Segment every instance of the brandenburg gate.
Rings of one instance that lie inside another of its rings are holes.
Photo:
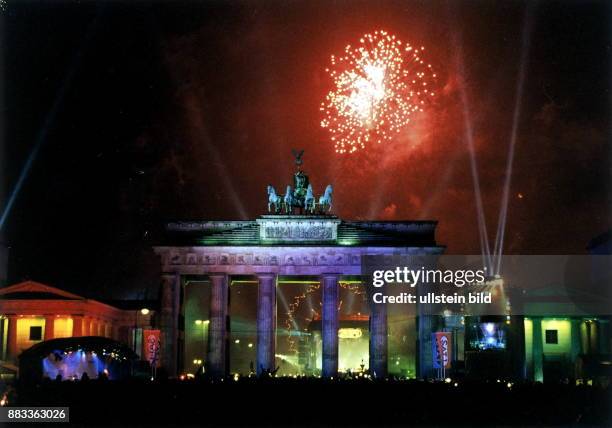
[[[362,275],[361,257],[367,255],[438,255],[444,250],[435,241],[436,221],[343,221],[332,215],[291,215],[275,214],[262,216],[254,221],[211,221],[170,223],[166,225],[165,242],[155,247],[155,252],[161,257],[162,273],[161,324],[162,336],[162,363],[172,375],[179,370],[179,319],[181,312],[182,277],[195,275],[207,277],[211,285],[211,293],[206,364],[207,373],[219,377],[228,374],[227,360],[228,290],[232,275],[249,276],[258,282],[257,312],[257,373],[275,368],[276,316],[276,284],[279,277],[308,277],[320,281],[322,292],[322,376],[327,377],[335,376],[338,370],[338,329],[339,281],[345,277],[358,277]],[[387,374],[387,317],[383,305],[373,305],[370,317],[370,337],[369,368],[379,376]]]
[[[331,377],[338,373],[339,281],[346,277],[362,277],[362,257],[374,255],[440,255],[444,250],[435,241],[436,221],[344,221],[331,214],[333,188],[329,184],[320,198],[316,199],[308,175],[301,169],[303,151],[294,151],[296,170],[293,177],[293,186],[287,186],[285,195],[278,195],[273,186],[268,186],[268,211],[273,213],[251,221],[211,221],[175,222],[167,224],[160,242],[154,249],[161,259],[162,277],[161,319],[162,341],[162,363],[172,376],[179,370],[180,319],[184,276],[206,276],[211,284],[206,365],[207,374],[218,377],[227,375],[228,295],[232,275],[252,277],[258,283],[257,312],[256,368],[258,373],[275,369],[276,319],[276,288],[279,277],[306,277],[319,282],[322,290],[322,376]],[[369,369],[380,377],[387,374],[387,318],[385,305],[371,305],[370,325]]]

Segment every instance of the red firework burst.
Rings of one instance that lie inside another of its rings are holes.
[[[329,131],[331,140],[337,153],[351,153],[364,148],[371,143],[381,143],[391,139],[405,127],[416,113],[421,112],[428,99],[434,96],[433,86],[436,76],[431,66],[423,61],[425,47],[416,48],[403,43],[394,36],[384,31],[377,31],[372,34],[366,34],[360,39],[358,47],[346,46],[343,56],[338,57],[331,55],[331,66],[326,69],[333,81],[334,89],[329,92],[320,108],[324,115],[320,125]]]

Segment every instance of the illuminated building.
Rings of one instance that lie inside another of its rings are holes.
[[[520,307],[512,306],[517,314],[473,316],[449,313],[421,316],[413,305],[388,305],[387,313],[377,315],[367,303],[358,253],[364,251],[391,254],[412,238],[412,251],[418,241],[423,253],[439,251],[433,240],[434,222],[342,222],[334,217],[300,216],[266,216],[258,222],[240,222],[236,231],[234,222],[173,224],[168,227],[172,239],[197,239],[198,245],[180,247],[158,246],[165,269],[162,291],[162,363],[171,373],[195,373],[201,370],[242,375],[276,369],[280,375],[334,376],[339,373],[368,371],[379,376],[427,377],[436,376],[431,364],[431,341],[426,341],[434,330],[449,332],[452,338],[451,366],[446,375],[498,379],[524,379],[543,381],[593,379],[610,377],[610,316],[584,313],[576,304],[575,291],[548,286],[524,291]],[[3,364],[16,362],[16,357],[26,350],[33,354],[51,339],[91,336],[117,340],[140,355],[140,329],[155,326],[155,310],[126,309],[126,302],[111,305],[79,296],[44,284],[29,281],[0,289],[0,340]],[[305,245],[303,241],[274,243],[262,240],[258,226],[270,222],[278,228],[293,223],[336,228],[334,242]],[[489,289],[503,289],[501,278],[488,282]],[[84,351],[84,359],[95,360]]]
[[[537,380],[562,376],[574,378],[589,372],[580,368],[595,351],[601,361],[610,350],[609,317],[570,312],[554,317],[564,308],[545,308],[551,297],[538,295],[539,290],[529,290],[522,298],[524,308],[514,307],[516,315],[511,314],[502,277],[491,277],[481,285],[493,296],[493,304],[486,304],[492,316],[432,312],[433,305],[396,305],[370,304],[363,269],[363,256],[408,257],[440,256],[445,249],[435,241],[436,221],[345,221],[332,215],[320,213],[281,214],[277,206],[277,214],[261,216],[253,221],[179,221],[166,224],[153,249],[162,263],[160,318],[162,363],[171,375],[205,373],[214,377],[239,374],[319,375],[329,377],[363,366],[380,378],[390,375],[430,378],[446,374],[479,377],[523,378]],[[432,350],[432,333],[450,333],[449,372],[437,371]],[[343,356],[342,344],[351,342],[359,355]],[[342,321],[352,318],[367,322],[368,326],[343,326]],[[350,337],[349,331],[356,334],[358,328],[362,336]]]
[[[435,241],[436,221],[343,221],[331,215],[279,215],[263,215],[255,221],[210,221],[169,223],[155,250],[160,257],[162,270],[162,293],[160,309],[160,325],[162,332],[162,361],[171,373],[194,372],[203,366],[210,375],[219,376],[236,372],[244,374],[278,369],[285,374],[308,373],[312,368],[299,353],[310,321],[318,317],[322,320],[320,365],[322,377],[332,377],[338,373],[341,350],[339,335],[341,311],[349,315],[361,313],[369,319],[367,366],[381,377],[401,367],[405,375],[415,375],[414,356],[416,338],[414,314],[389,323],[385,305],[369,305],[365,303],[361,272],[362,255],[436,255],[444,251]],[[400,341],[387,341],[390,329],[395,329]],[[388,365],[388,360],[396,348],[401,349]],[[289,316],[292,311],[303,312]]]
[[[610,285],[612,279],[610,275],[609,257],[600,256],[612,254],[612,244],[609,231],[595,238],[589,243],[587,250],[592,256],[589,260],[590,265],[586,270],[588,278],[582,278],[582,287],[548,286],[529,291],[520,310],[527,315],[516,319],[523,326],[524,342],[524,364],[520,368],[526,378],[537,381],[556,381],[566,379],[595,379],[612,377],[612,342],[611,319],[609,313],[611,292]],[[584,302],[599,302],[591,306],[598,308],[595,312],[584,312],[592,309]]]
[[[565,301],[558,299],[555,304],[560,305],[565,304],[570,308],[567,312],[568,316],[551,316],[541,315],[542,311],[536,308],[546,300],[547,289],[536,290],[540,296],[533,296],[525,311],[534,315],[524,317],[525,358],[523,370],[526,378],[537,381],[588,378],[611,375],[610,367],[611,361],[610,353],[611,349],[610,315],[590,316],[579,313],[579,308],[571,308],[571,297],[567,297]]]
[[[14,363],[23,351],[37,344],[51,339],[93,336],[109,338],[123,343],[140,352],[140,339],[139,334],[142,328],[151,326],[155,311],[141,308],[136,310],[123,309],[98,301],[90,299],[47,285],[32,281],[28,281],[0,289],[0,310],[1,318],[0,331],[2,360]]]
[[[166,340],[163,355],[171,359],[163,362],[178,372],[203,370],[212,375],[239,374],[276,370],[282,375],[310,375],[335,376],[339,372],[359,370],[362,360],[365,369],[380,376],[438,377],[433,367],[431,334],[437,331],[451,333],[451,366],[446,374],[479,378],[547,380],[588,378],[601,375],[610,364],[610,317],[578,310],[569,289],[544,287],[521,290],[522,297],[510,309],[502,277],[488,279],[478,291],[488,290],[494,296],[492,304],[477,304],[483,312],[496,314],[483,316],[439,313],[423,314],[413,305],[386,305],[385,314],[372,311],[385,305],[367,305],[360,259],[362,254],[438,254],[443,250],[434,241],[435,222],[346,222],[331,216],[269,215],[250,222],[193,222],[168,224],[166,231],[166,244],[154,247],[162,262],[163,280],[161,314],[163,336]],[[319,237],[308,240],[309,229],[316,229]],[[360,320],[360,326],[345,325],[351,318]]]
[[[440,256],[445,249],[435,241],[436,221],[344,221],[330,214],[265,214],[253,221],[197,221],[168,223],[153,247],[161,262],[160,304],[127,308],[124,302],[110,305],[31,281],[0,289],[1,339],[2,360],[14,362],[19,353],[51,339],[90,336],[111,338],[128,346],[139,354],[143,347],[139,328],[160,326],[161,365],[170,376],[205,374],[215,377],[271,373],[282,375],[303,375],[333,377],[339,373],[368,371],[374,376],[424,377],[469,376],[479,378],[551,380],[590,378],[609,375],[611,338],[610,317],[605,314],[580,310],[573,295],[582,291],[544,287],[521,291],[521,300],[505,294],[503,277],[493,277],[479,285],[493,294],[494,305],[475,304],[465,313],[440,310],[426,313],[426,305],[396,304],[371,304],[372,288],[365,285],[364,256],[405,257]],[[433,358],[434,333],[450,338],[448,371],[438,372]],[[488,315],[474,315],[479,307],[490,311]]]

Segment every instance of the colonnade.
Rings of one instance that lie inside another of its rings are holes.
[[[208,273],[211,289],[206,366],[207,373],[217,377],[225,376],[228,372],[227,344],[229,311],[228,300],[230,277],[227,273]],[[278,277],[277,273],[252,273],[258,281],[256,370],[258,374],[275,368],[276,323],[276,288]],[[318,276],[322,291],[322,377],[334,377],[338,374],[339,287],[340,273],[325,273]],[[162,363],[171,374],[176,374],[179,368],[178,355],[178,322],[181,298],[181,279],[179,273],[163,274],[160,325],[162,332]],[[378,376],[387,376],[387,318],[385,305],[373,305],[370,320],[370,369]]]
[[[609,322],[590,319],[572,318],[569,320],[571,327],[570,326],[569,352],[567,357],[570,362],[574,363],[579,355],[608,354],[610,347],[608,340],[609,334],[607,330]],[[540,316],[531,316],[530,319],[532,323],[531,340],[532,345],[531,360],[527,362],[527,378],[537,381],[544,381],[544,336],[542,328],[542,323],[545,318]],[[573,376],[577,373],[569,373]]]
[[[82,315],[83,314],[69,315],[65,315],[45,314],[34,318],[45,318],[43,334],[41,339],[46,341],[57,337],[57,333],[55,330],[55,321],[59,318],[72,318],[72,328],[69,337],[94,336],[99,336],[116,339],[118,338],[118,327],[110,321]],[[4,323],[8,322],[5,354],[0,356],[6,360],[15,360],[21,351],[18,347],[18,343],[17,338],[18,334],[17,325],[20,319],[32,318],[11,314],[7,314],[4,319]]]

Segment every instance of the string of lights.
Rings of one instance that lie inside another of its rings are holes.
[[[320,284],[316,283],[317,284],[310,284],[304,292],[295,296],[292,302],[288,306],[287,317],[285,321],[285,325],[288,332],[287,338],[290,353],[297,353],[298,351],[292,330],[295,330],[297,324],[295,318],[295,314],[303,300],[309,295],[320,288]],[[365,301],[366,297],[361,283],[358,283],[346,281],[339,281],[339,285],[341,288],[360,296]],[[312,312],[313,312],[312,317],[304,319],[308,322],[320,315],[313,307]],[[342,301],[340,299],[338,310],[341,310]],[[319,301],[319,307],[321,304]]]

